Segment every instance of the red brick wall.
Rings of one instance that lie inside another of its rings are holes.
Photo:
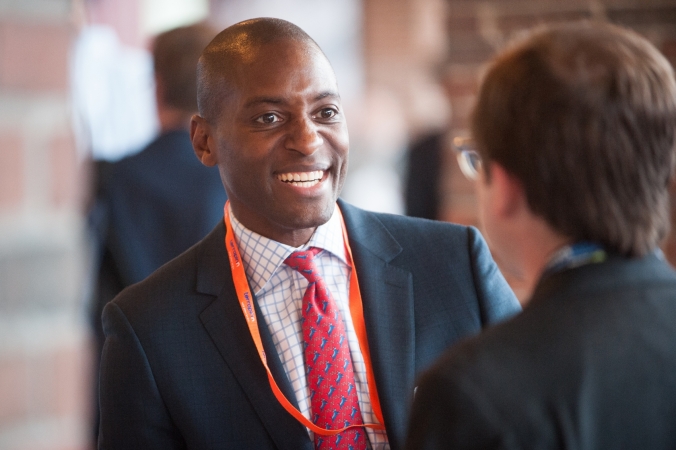
[[[446,5],[444,0],[364,0],[364,53],[367,90],[386,90],[396,96],[406,115],[409,136],[414,136],[428,129],[441,126],[446,120],[446,113],[443,107],[445,102],[437,98],[443,94],[435,80],[435,75],[432,69],[444,55],[447,45],[445,34]]]
[[[0,22],[0,57],[2,61],[0,68],[0,85],[5,88],[29,91],[36,90],[55,90],[64,91],[68,84],[68,60],[62,56],[67,54],[71,36],[71,29],[63,24],[55,23],[36,23],[28,19],[16,19],[6,18]]]
[[[23,145],[23,140],[20,133],[9,128],[0,134],[0,208],[7,210],[14,210],[18,209],[25,194],[24,181],[23,173],[25,169],[25,162],[22,151]]]
[[[91,360],[89,348],[89,330],[83,303],[83,222],[81,201],[87,190],[84,180],[86,166],[78,159],[71,132],[68,85],[69,48],[75,32],[71,24],[71,0],[50,0],[49,5],[40,0],[23,0],[5,4],[0,15],[0,448],[4,450],[42,449],[91,449]]]

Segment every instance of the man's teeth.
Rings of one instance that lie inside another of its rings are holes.
[[[315,185],[322,179],[324,175],[324,171],[318,170],[319,171],[305,172],[289,173],[277,175],[279,180],[285,182],[301,187],[310,187]]]

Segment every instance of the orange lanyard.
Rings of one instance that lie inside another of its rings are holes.
[[[319,427],[306,418],[299,410],[292,405],[280,390],[270,371],[261,339],[251,293],[246,275],[230,221],[228,203],[224,207],[224,220],[226,228],[225,246],[229,256],[232,276],[239,302],[251,335],[267,373],[271,389],[279,402],[290,414],[306,427],[315,433],[322,435],[335,435],[349,428],[360,427],[366,427],[378,430],[385,430],[379,400],[372,368],[363,314],[362,301],[356,271],[352,262],[352,255],[342,214],[340,215],[344,242],[348,263],[353,269],[350,279],[349,300],[349,306],[354,327],[365,363],[369,393],[374,414],[380,423],[355,425],[340,429],[330,430]]]

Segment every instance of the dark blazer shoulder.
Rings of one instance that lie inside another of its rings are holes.
[[[449,228],[459,230],[468,228],[467,226],[441,221],[390,213],[377,212],[365,210],[351,204],[341,199],[338,199],[338,204],[343,214],[347,214],[354,217],[355,223],[360,224],[363,219],[371,217],[394,226],[398,225],[402,227],[410,226],[426,228],[429,227],[433,228],[445,229]]]
[[[435,366],[439,370],[480,380],[483,372],[490,379],[495,379],[495,369],[501,365],[509,372],[515,373],[513,367],[539,366],[541,361],[530,359],[533,355],[553,354],[562,355],[574,342],[581,347],[591,344],[583,341],[576,342],[575,337],[578,333],[591,332],[621,317],[627,318],[627,310],[656,301],[672,305],[672,310],[676,314],[676,272],[664,261],[652,256],[634,259],[612,256],[606,263],[592,264],[554,274],[540,280],[528,304],[521,314],[486,330],[479,336],[460,343],[447,351]],[[518,376],[528,376],[527,371],[517,371]],[[617,317],[607,317],[611,311]],[[562,358],[550,362],[550,367]],[[485,370],[488,366],[493,367],[491,371]],[[537,339],[545,335],[548,339]]]
[[[676,273],[666,263],[652,255],[641,259],[612,257],[605,263],[589,265],[556,273],[541,280],[531,301],[521,314],[449,349],[421,379],[419,394],[413,409],[408,448],[426,448],[423,444],[436,438],[465,449],[461,442],[500,442],[508,442],[520,447],[552,448],[557,442],[597,442],[586,448],[616,448],[622,439],[634,439],[643,433],[639,424],[634,433],[625,425],[637,423],[629,420],[618,426],[619,418],[645,415],[654,432],[647,435],[654,442],[660,439],[666,421],[673,425],[673,417],[653,407],[676,390],[674,383],[663,383],[666,374],[676,372],[676,354],[672,344],[676,336]],[[577,417],[585,417],[585,427],[575,428]],[[471,437],[462,436],[463,430],[473,430]],[[596,429],[599,433],[587,433],[586,429]],[[627,448],[643,447],[626,443]],[[646,448],[666,448],[647,444]],[[434,417],[443,417],[443,424]]]
[[[126,315],[135,316],[143,316],[142,321],[146,318],[156,318],[160,314],[190,307],[190,299],[195,299],[201,297],[205,294],[209,294],[203,303],[207,305],[219,291],[219,287],[225,282],[227,257],[224,245],[225,229],[222,220],[207,236],[178,256],[162,266],[145,279],[124,289],[112,302],[120,308]]]
[[[514,294],[495,264],[485,241],[477,229],[473,227],[425,219],[365,211],[339,200],[357,264],[360,255],[367,254],[376,255],[381,261],[410,273],[415,300],[416,320],[420,327],[424,327],[427,319],[434,317],[448,317],[458,329],[458,335],[475,334],[482,326],[500,321],[519,312],[521,308]]]
[[[481,237],[479,232],[474,227],[427,219],[393,214],[374,212],[364,210],[339,200],[339,205],[345,218],[348,230],[358,234],[372,235],[373,225],[379,225],[398,242],[407,244],[411,243],[424,246],[440,244],[439,250],[453,246],[465,248]],[[378,246],[380,242],[374,242],[373,246]],[[410,249],[417,249],[416,245],[412,245]]]
[[[512,290],[508,286],[494,261],[486,243],[480,232],[475,227],[399,215],[364,211],[343,201],[338,201],[346,222],[350,241],[355,241],[397,266],[405,267],[418,273],[417,277],[422,283],[421,288],[426,289],[453,285],[464,289],[477,290],[474,294],[463,295],[458,292],[460,298],[486,298],[494,300],[485,303],[484,322],[491,322],[515,314],[521,310]],[[381,233],[373,232],[380,227]]]

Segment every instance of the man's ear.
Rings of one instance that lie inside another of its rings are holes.
[[[218,161],[215,146],[211,134],[212,130],[208,122],[202,117],[196,114],[191,117],[190,128],[190,136],[195,154],[200,161],[206,166],[211,167],[217,164]]]
[[[500,164],[493,162],[490,168],[490,183],[493,184],[492,189],[494,212],[495,214],[504,218],[511,217],[522,212],[522,208],[527,207],[527,204],[522,183],[518,179],[503,168]]]

